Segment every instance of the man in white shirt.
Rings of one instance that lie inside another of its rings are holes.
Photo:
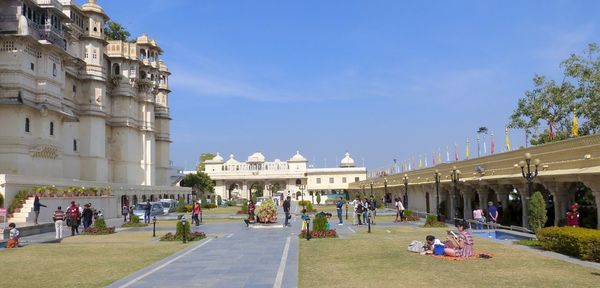
[[[353,225],[356,225],[357,223],[357,213],[358,204],[360,201],[358,197],[351,202],[349,204],[353,206],[353,212],[354,210],[353,217]]]
[[[398,197],[396,204],[395,203],[397,211],[400,217],[400,221],[404,221],[404,212],[405,208],[404,208],[403,204],[399,198]]]

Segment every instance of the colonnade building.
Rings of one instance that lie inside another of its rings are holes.
[[[335,193],[345,193],[351,183],[366,180],[366,167],[356,167],[354,162],[349,153],[345,154],[338,167],[326,168],[309,168],[308,160],[298,152],[286,161],[279,160],[267,161],[263,153],[257,152],[249,156],[245,162],[240,162],[230,155],[228,161],[218,154],[213,159],[205,161],[205,171],[215,182],[215,193],[225,199],[243,198],[249,200],[251,192],[262,191],[264,196],[273,196],[278,191],[297,200],[303,199],[307,200],[312,199],[311,195]]]
[[[104,31],[105,23],[109,18],[96,0],[90,0],[81,6],[70,0],[2,0],[0,4],[0,182],[0,193],[10,202],[16,191],[32,183],[62,186],[86,184],[92,186],[111,186],[114,194],[121,194],[128,198],[134,194],[142,198],[159,198],[157,194],[182,195],[191,193],[188,189],[172,187],[169,147],[171,142],[169,128],[171,119],[168,104],[170,72],[161,58],[162,50],[153,39],[144,34],[133,41],[107,41]]]

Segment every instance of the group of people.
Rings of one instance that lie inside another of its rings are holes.
[[[426,236],[426,241],[423,254],[427,254],[444,255],[454,257],[470,257],[474,256],[474,251],[473,247],[474,243],[472,236],[466,229],[466,225],[465,221],[461,221],[456,225],[459,232],[458,235],[451,231],[448,231],[447,241],[443,242],[431,235]]]
[[[349,204],[353,206],[354,213],[353,216],[353,225],[367,225],[370,218],[371,224],[375,224],[375,222],[377,203],[374,197],[372,196],[368,199],[362,199],[358,197]],[[338,213],[338,218],[340,215]]]
[[[500,218],[501,213],[503,213],[503,208],[501,202],[498,203],[498,206],[495,206],[493,202],[489,200],[487,209],[484,211],[481,207],[477,206],[473,211],[473,219],[477,221],[477,229],[482,229],[483,223],[498,223]]]
[[[83,224],[84,231],[92,226],[93,220],[100,216],[101,216],[101,212],[92,207],[91,203],[84,204],[83,207],[79,205],[74,201],[71,201],[69,206],[66,211],[63,211],[61,206],[58,206],[56,210],[53,215],[53,220],[55,224],[56,239],[60,239],[63,238],[62,230],[62,226],[66,223],[67,226],[71,228],[72,237],[79,233],[79,226]]]

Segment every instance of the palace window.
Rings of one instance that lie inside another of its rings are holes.
[[[120,65],[118,64],[114,64],[114,75],[120,75]]]
[[[360,180],[360,178],[359,177],[355,177],[355,182],[359,182]]]
[[[73,85],[72,88],[72,92],[75,93],[76,93],[76,85]]]
[[[75,138],[73,141],[73,151],[75,151],[76,153],[77,149],[77,141]]]
[[[342,183],[346,183],[347,182],[347,178],[346,177],[342,177]]]
[[[33,62],[31,62],[30,64],[30,68],[33,72],[35,70],[35,66]]]
[[[321,184],[321,178],[316,178],[316,182],[317,184]]]
[[[50,135],[53,136],[54,134],[54,123],[52,122],[50,122]]]
[[[29,133],[30,131],[30,120],[31,119],[27,118],[25,120],[25,132]]]
[[[53,75],[55,78],[57,74],[57,70],[56,63],[53,63]]]
[[[329,183],[332,184],[334,183],[334,178],[332,177],[329,178]]]

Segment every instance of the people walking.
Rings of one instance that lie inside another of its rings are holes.
[[[34,203],[33,205],[35,217],[34,220],[34,224],[37,225],[38,223],[38,219],[41,207],[47,207],[47,206],[40,203],[40,200],[37,194],[34,199]]]
[[[258,219],[255,218],[255,205],[253,201],[251,199],[248,204],[248,208],[249,220],[252,221],[258,222]]]
[[[129,208],[126,203],[124,206],[123,204],[122,210],[122,214],[124,218],[124,222],[127,222],[127,217],[129,213]]]
[[[55,238],[58,239],[62,239],[63,237],[63,225],[65,218],[65,214],[62,210],[61,206],[58,206],[56,211],[55,211],[53,215],[53,219],[55,226]]]
[[[144,222],[145,224],[149,224],[150,223],[151,205],[150,201],[147,201],[147,202],[144,209]]]
[[[366,198],[362,201],[363,209],[363,222],[366,226],[367,223],[370,210],[369,203],[367,199]]]
[[[290,204],[291,198],[290,196],[287,196],[286,200],[283,201],[283,209],[285,213],[285,216],[284,227],[286,227],[289,225],[289,221],[291,217],[290,213],[290,209],[291,203]]]
[[[478,230],[481,230],[483,225],[484,220],[483,216],[483,212],[479,206],[477,206],[473,211],[473,219],[477,221],[476,226]]]
[[[372,195],[369,202],[369,213],[371,224],[375,225],[375,220],[377,204],[375,199]]]
[[[362,216],[364,212],[364,207],[362,202],[359,198],[356,205],[356,216],[357,214],[358,224],[359,226],[362,225]]]
[[[75,236],[75,233],[79,234],[79,227],[78,229],[80,217],[81,215],[79,211],[79,207],[76,205],[75,201],[71,201],[71,205],[67,210],[67,226],[71,227],[72,236]]]
[[[192,222],[195,223],[195,226],[199,226],[200,225],[199,218],[200,211],[201,207],[200,208],[200,203],[196,202],[195,202],[193,207],[192,210]]]
[[[397,212],[397,216],[398,214],[400,218],[400,222],[404,221],[405,220],[404,213],[405,208],[400,198],[397,198],[396,206]]]
[[[91,203],[90,205],[89,203],[84,205],[84,208],[81,216],[83,220],[83,223],[84,231],[90,227],[92,223],[92,219],[94,215],[94,213],[91,207]]]
[[[337,214],[339,221],[338,225],[343,225],[342,210],[344,204],[343,199],[341,196],[336,204],[336,208]]]

